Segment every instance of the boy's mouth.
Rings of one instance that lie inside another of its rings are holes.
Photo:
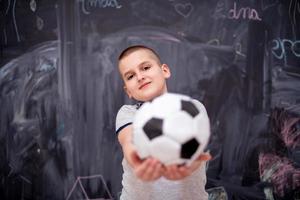
[[[140,86],[139,85],[139,89],[142,89],[149,84],[151,83],[149,82],[147,82],[145,83]]]

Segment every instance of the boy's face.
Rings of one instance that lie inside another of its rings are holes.
[[[167,92],[166,79],[170,77],[170,72],[169,67],[165,64],[160,65],[158,59],[150,50],[146,49],[138,49],[131,52],[127,55],[122,58],[119,62],[119,70],[121,74],[123,80],[125,84],[124,88],[129,97],[135,99],[139,101],[148,101],[166,92]]]

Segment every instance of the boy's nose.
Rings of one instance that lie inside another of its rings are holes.
[[[140,81],[144,79],[144,75],[142,73],[138,73],[137,76],[137,80]]]

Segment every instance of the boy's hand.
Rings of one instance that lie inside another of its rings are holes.
[[[132,125],[130,125],[126,127],[119,133],[118,138],[123,150],[123,153],[125,158],[129,164],[133,169],[136,176],[140,179],[144,181],[153,181],[161,177],[163,174],[164,169],[162,164],[157,160],[153,158],[149,158],[142,160],[139,157],[136,151],[135,147],[132,143]]]
[[[134,171],[136,176],[140,179],[144,181],[152,181],[156,180],[162,176],[164,171],[163,166],[159,161],[153,158],[148,158],[142,161],[134,167]]]
[[[132,144],[128,144],[124,149],[124,155],[125,157],[128,162],[132,167],[136,176],[140,179],[144,181],[153,181],[161,177],[163,174],[164,169],[162,164],[157,160],[153,158],[148,158],[143,160],[139,158],[139,157],[133,145]]]
[[[163,175],[166,178],[170,180],[180,180],[190,175],[204,163],[202,162],[205,162],[211,159],[212,158],[210,154],[208,153],[202,153],[190,166],[186,166],[170,165],[165,167],[165,171]]]

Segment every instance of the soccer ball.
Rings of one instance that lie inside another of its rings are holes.
[[[198,157],[204,150],[208,142],[210,135],[210,125],[208,116],[205,107],[200,102],[195,100],[188,96],[174,93],[166,93],[156,98],[151,102],[145,102],[137,111],[133,123],[133,142],[136,147],[139,157],[143,159],[150,156],[160,160],[164,165],[177,164],[186,164],[188,165]]]

